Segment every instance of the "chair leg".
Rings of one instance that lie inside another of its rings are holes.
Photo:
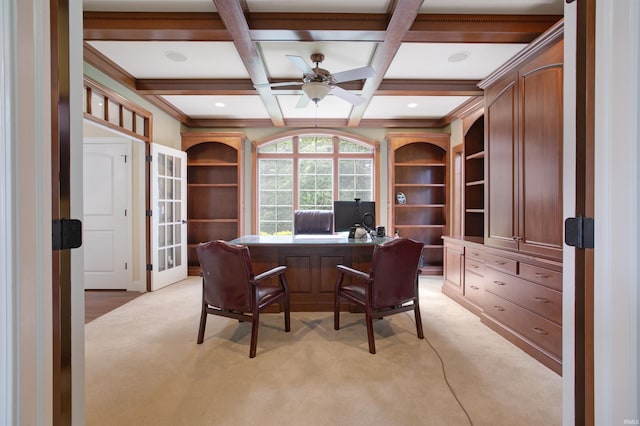
[[[369,348],[369,352],[372,354],[376,354],[373,327],[371,311],[370,313],[368,306],[367,311],[365,315],[365,317],[367,332]]]
[[[206,307],[203,303],[199,328],[198,336],[197,340],[197,344],[201,344],[203,343],[206,325],[207,315]]]
[[[291,328],[290,325],[290,299],[288,294],[286,294],[285,297],[284,307],[285,313],[284,311],[285,321],[285,332],[289,332]]]
[[[424,339],[424,336],[422,324],[420,310],[417,300],[415,301],[414,302],[414,309],[415,319],[416,323],[417,335],[419,339]]]
[[[251,342],[250,343],[250,355],[249,353],[250,358],[254,358],[256,356],[256,352],[258,335],[259,316],[258,312],[254,312],[252,320]]]
[[[340,310],[339,305],[340,299],[338,294],[337,291],[334,295],[334,328],[335,330],[339,330],[340,324],[339,326],[340,320]]]

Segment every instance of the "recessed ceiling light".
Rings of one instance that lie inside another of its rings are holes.
[[[411,103],[410,103],[406,106],[409,108],[415,108],[419,105],[418,104],[413,102]]]
[[[470,53],[466,51],[463,51],[452,54],[450,57],[449,55],[448,61],[453,63],[458,62],[460,62],[466,60],[470,55]]]
[[[183,62],[187,61],[187,57],[183,54],[179,52],[173,51],[167,51],[163,54],[170,60],[176,62]]]
[[[216,101],[215,106],[219,108],[225,107],[225,104],[221,102],[217,102]]]

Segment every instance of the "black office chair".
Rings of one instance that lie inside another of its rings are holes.
[[[296,210],[294,213],[294,235],[301,234],[333,234],[333,212],[329,210]]]

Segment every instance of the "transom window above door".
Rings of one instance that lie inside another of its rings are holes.
[[[298,210],[332,210],[334,200],[351,200],[358,198],[364,201],[375,201],[375,164],[376,146],[371,142],[334,135],[305,134],[276,139],[259,145],[257,149],[257,223],[258,233],[264,235],[285,235],[292,234],[293,226],[293,211]]]

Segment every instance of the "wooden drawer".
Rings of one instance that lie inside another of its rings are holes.
[[[494,270],[488,270],[486,276],[485,289],[495,294],[537,314],[558,324],[562,324],[562,293],[517,277]]]
[[[468,259],[472,259],[477,260],[481,262],[484,262],[484,252],[481,250],[476,248],[470,247],[466,247],[465,252],[465,257]]]
[[[471,258],[465,258],[465,268],[466,270],[482,276],[483,274],[484,276],[484,263]]]
[[[485,253],[485,265],[503,271],[513,274],[517,274],[518,261],[491,254]]]
[[[560,358],[562,355],[562,328],[554,323],[543,318],[523,308],[497,296],[489,292],[485,292],[484,297],[484,313],[503,324],[534,344]]]
[[[468,270],[465,275],[465,286],[464,295],[468,300],[480,307],[482,307],[483,303],[484,283],[483,285],[484,278]]]
[[[526,279],[562,292],[562,273],[520,262],[520,266],[519,273],[521,277]]]

